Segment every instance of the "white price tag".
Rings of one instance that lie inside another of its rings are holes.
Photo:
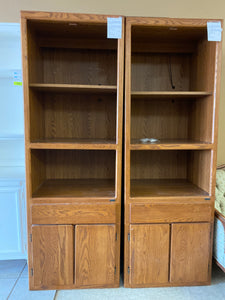
[[[110,18],[107,18],[107,38],[116,39],[121,39],[122,37],[122,17],[112,18],[108,17]]]
[[[221,22],[219,21],[217,22],[207,22],[207,29],[208,41],[221,41],[221,31],[222,33]]]

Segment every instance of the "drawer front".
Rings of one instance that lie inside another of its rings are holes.
[[[212,205],[203,203],[204,204],[130,204],[130,223],[159,223],[164,222],[168,223],[175,222],[210,222],[212,219]]]
[[[32,224],[83,224],[102,223],[100,224],[116,223],[116,204],[98,204],[94,205],[80,204],[77,205],[73,204],[56,204],[40,205],[36,204],[31,206]]]

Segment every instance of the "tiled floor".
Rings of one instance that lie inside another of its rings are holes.
[[[51,300],[55,299],[56,291],[28,291],[28,273],[27,264],[25,260],[10,260],[8,261],[0,261],[0,300]]]
[[[28,274],[27,265],[25,260],[13,260],[11,261],[0,261],[0,300],[74,300],[100,300],[133,300],[137,299],[154,300],[208,300],[225,300],[225,274],[215,265],[213,265],[212,280],[212,286],[194,287],[185,287],[163,288],[128,289],[124,289],[122,286],[117,289],[103,289],[71,290],[49,291],[28,291]]]

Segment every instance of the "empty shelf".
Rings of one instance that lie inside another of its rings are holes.
[[[98,197],[105,198],[115,198],[115,181],[112,179],[50,179],[44,181],[41,185],[33,194],[33,198],[49,198],[56,197],[54,198],[67,197],[81,197],[100,198]]]
[[[195,98],[208,96],[213,94],[211,92],[199,91],[132,91],[131,94],[132,98]]]
[[[117,86],[111,85],[90,85],[70,84],[48,84],[35,83],[28,85],[32,88],[39,91],[54,92],[63,92],[82,93],[92,93],[90,94],[97,93],[116,93],[117,89]]]
[[[167,197],[178,196],[182,197],[189,196],[208,196],[208,193],[203,190],[190,182],[184,179],[136,179],[131,181],[130,187],[131,193],[130,191],[131,197]]]
[[[33,149],[88,149],[92,150],[96,149],[96,150],[100,149],[107,150],[113,150],[117,148],[117,146],[115,140],[96,139],[92,139],[60,138],[52,138],[50,139],[44,139],[36,140],[30,143],[30,148]]]

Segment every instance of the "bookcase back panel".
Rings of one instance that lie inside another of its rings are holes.
[[[131,179],[172,179],[176,178],[183,179],[187,177],[187,151],[131,151]]]
[[[110,94],[92,95],[88,94],[54,93],[38,93],[31,103],[31,136],[32,140],[61,138],[65,139],[69,138],[80,139],[97,139],[116,140],[116,97]]]
[[[103,50],[71,49],[49,48],[41,48],[42,61],[43,67],[43,83],[78,84],[109,85],[116,85],[117,72],[116,63],[117,56],[116,51],[110,50]]]
[[[190,78],[191,58],[191,54],[167,54],[163,53],[159,54],[153,53],[133,53],[131,59],[131,87],[132,91],[186,91],[190,90]]]
[[[212,154],[211,150],[173,150],[165,151],[161,150],[159,151],[131,151],[131,195],[136,196],[140,193],[146,196],[148,191],[150,196],[154,196],[154,192],[158,195],[160,195],[160,189],[169,195],[169,193],[174,192],[174,196],[176,194],[176,185],[179,191],[180,186],[185,184],[186,192],[202,192],[196,189],[196,187],[210,194],[211,192],[211,177],[210,172],[212,164]],[[187,186],[190,182],[193,186]]]
[[[213,110],[213,96],[208,96],[196,99],[195,98],[179,99],[180,98],[173,99],[171,95],[171,98],[163,99],[150,99],[146,98],[138,99],[132,99],[131,104],[131,140],[139,140],[145,138],[153,138],[167,140],[187,140],[207,142],[211,142],[212,138],[213,118],[211,113]]]
[[[162,99],[134,99],[131,103],[131,139],[153,138],[160,139],[188,139],[188,129],[190,113],[191,108],[192,100],[171,99],[160,100]]]
[[[70,179],[93,178],[108,178],[113,179],[115,176],[115,151],[107,150],[108,151],[96,150],[31,150],[31,156],[32,166],[33,172],[39,173],[39,169],[34,167],[41,163],[45,170],[45,179]]]

